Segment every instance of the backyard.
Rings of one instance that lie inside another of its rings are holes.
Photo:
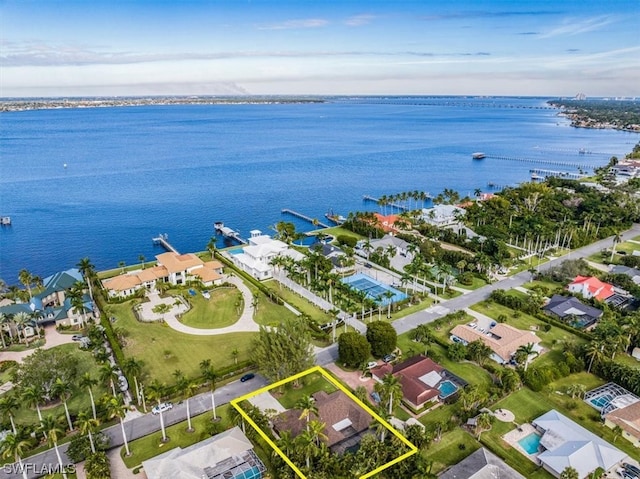
[[[241,294],[236,287],[222,287],[209,290],[210,299],[206,299],[198,290],[195,295],[185,295],[192,308],[180,318],[182,323],[188,326],[205,329],[217,328],[221,328],[233,325],[239,318],[244,305]],[[178,290],[170,290],[168,294],[178,294]]]

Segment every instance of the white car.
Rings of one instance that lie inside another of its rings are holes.
[[[170,402],[166,402],[160,404],[156,406],[152,409],[152,414],[156,415],[171,409],[173,408],[173,404]]]
[[[367,363],[367,368],[370,369],[374,368],[378,366],[378,363],[374,361],[372,361]]]

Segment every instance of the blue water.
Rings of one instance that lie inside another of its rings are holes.
[[[458,389],[456,385],[450,381],[447,380],[442,382],[439,384],[438,389],[440,392],[440,396],[441,398],[445,398],[455,393]]]
[[[254,227],[268,233],[279,220],[293,221],[300,230],[311,230],[311,224],[280,213],[282,208],[290,208],[322,221],[327,210],[344,215],[353,210],[378,210],[375,204],[362,202],[363,194],[377,196],[416,189],[436,194],[446,187],[471,195],[476,187],[488,192],[487,182],[511,186],[529,178],[529,168],[559,168],[531,163],[493,159],[472,160],[471,152],[482,151],[489,155],[561,160],[600,166],[612,155],[624,156],[638,139],[638,135],[615,131],[574,129],[554,110],[544,109],[544,99],[498,98],[361,98],[318,104],[260,105],[200,105],[48,110],[2,113],[0,117],[0,215],[11,215],[14,226],[0,228],[0,277],[10,284],[16,284],[18,271],[23,268],[43,277],[75,265],[81,257],[89,256],[99,270],[117,266],[119,261],[137,265],[140,254],[150,259],[164,250],[152,244],[151,238],[163,232],[180,252],[203,251],[214,232],[212,223],[220,220],[246,237]],[[594,154],[578,155],[580,147]],[[219,236],[218,247],[226,245]]]
[[[245,471],[238,471],[233,475],[233,479],[258,479],[262,478],[262,474],[260,470],[257,466],[252,467],[252,468]]]
[[[518,441],[519,445],[529,454],[536,454],[538,451],[538,447],[540,443],[541,436],[536,433],[532,433],[527,436],[523,438]]]
[[[406,294],[394,288],[380,282],[362,273],[356,273],[356,274],[342,279],[341,282],[348,284],[353,288],[366,293],[369,298],[374,300],[378,304],[383,306],[403,300],[407,298]],[[388,291],[394,294],[393,296],[387,297],[382,296]]]
[[[591,399],[590,401],[593,405],[595,408],[600,410],[605,408],[611,401],[613,398],[609,395],[603,395],[605,396],[600,396],[596,398]]]

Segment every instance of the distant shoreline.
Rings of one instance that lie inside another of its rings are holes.
[[[284,104],[325,103],[324,98],[276,97],[164,97],[157,97],[79,98],[26,99],[12,99],[0,100],[0,112],[9,112],[39,110],[56,109],[127,107],[143,106],[190,105],[242,104]]]
[[[610,129],[627,132],[640,133],[640,104],[637,102],[613,100],[601,101],[603,100],[553,100],[546,103],[562,110],[558,115],[566,117],[571,121],[570,126],[577,128],[596,129]]]

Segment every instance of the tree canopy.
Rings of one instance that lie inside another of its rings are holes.
[[[371,353],[371,346],[365,337],[356,332],[348,332],[341,335],[338,340],[338,361],[350,367],[357,367],[365,362],[369,357]]]
[[[374,357],[382,357],[394,351],[397,343],[397,333],[391,324],[383,321],[374,321],[368,324],[366,335],[367,340],[371,346],[371,352]]]
[[[69,384],[75,384],[77,379],[79,361],[75,356],[67,354],[59,349],[54,348],[48,350],[38,349],[32,354],[24,359],[23,363],[19,367],[16,373],[17,382],[22,386],[33,386],[43,392],[43,399],[48,400],[53,398],[52,388],[57,379]]]

